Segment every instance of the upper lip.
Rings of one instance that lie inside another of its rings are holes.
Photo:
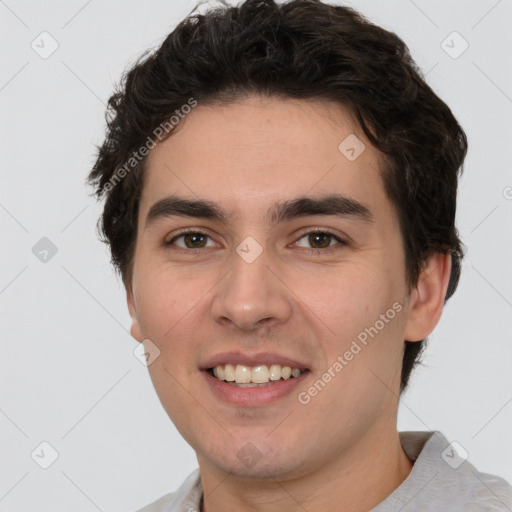
[[[259,365],[265,365],[278,364],[282,366],[288,366],[292,368],[304,369],[304,370],[309,368],[304,362],[275,353],[271,352],[247,353],[238,352],[225,352],[217,354],[205,360],[199,367],[203,370],[209,369],[219,365],[228,364],[238,364],[253,367]]]

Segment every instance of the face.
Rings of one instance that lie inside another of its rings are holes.
[[[138,341],[149,339],[160,352],[148,368],[156,391],[167,413],[187,442],[195,449],[200,464],[242,476],[299,476],[330,464],[350,453],[350,447],[395,427],[402,358],[410,308],[405,279],[404,255],[397,214],[384,192],[381,155],[369,142],[348,110],[338,104],[254,97],[226,106],[196,106],[174,134],[150,151],[141,202],[131,288],[128,293],[133,335]],[[211,368],[220,366],[216,375],[229,379],[231,364],[239,381],[249,375],[261,385],[240,386],[213,377]],[[300,376],[286,379],[287,367],[301,369]],[[208,202],[194,207],[186,201]],[[165,200],[171,196],[185,202]]]

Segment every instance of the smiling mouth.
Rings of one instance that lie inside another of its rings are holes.
[[[219,365],[206,370],[210,375],[219,380],[238,387],[261,387],[271,385],[280,381],[292,379],[298,377],[308,370],[286,366],[282,366],[278,364],[249,366],[237,364],[229,364]]]

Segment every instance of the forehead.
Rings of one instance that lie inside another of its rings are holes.
[[[267,213],[270,206],[278,200],[290,200],[298,197],[315,196],[336,192],[374,206],[376,201],[385,200],[379,169],[382,165],[381,154],[368,141],[350,110],[337,103],[252,96],[244,100],[226,105],[198,105],[182,120],[171,136],[151,150],[147,160],[145,182],[141,199],[141,216],[145,215],[156,201],[172,195],[221,203],[233,214],[246,211]]]

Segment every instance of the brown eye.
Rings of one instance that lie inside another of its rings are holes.
[[[188,231],[190,232],[185,232],[173,238],[168,242],[164,245],[170,246],[171,245],[175,245],[181,249],[192,249],[200,249],[206,247],[207,241],[210,237],[204,233],[200,232],[192,231]],[[184,241],[181,243],[176,243],[176,241],[181,239]]]
[[[183,235],[183,237],[185,244],[188,248],[191,248],[204,247],[204,243],[206,239],[206,236],[202,234],[198,233],[190,233]]]
[[[344,241],[334,234],[327,231],[314,231],[307,233],[300,237],[299,240],[305,239],[307,236],[307,244],[310,246],[304,248],[308,249],[312,248],[312,250],[325,249],[329,249],[336,246],[341,245],[347,245]],[[338,243],[332,244],[333,241],[337,241]],[[297,245],[303,247],[305,246],[301,246],[297,241]]]
[[[312,233],[314,234],[310,234],[308,238],[308,242],[315,248],[324,248],[329,247],[331,239],[332,239],[331,235],[326,233]]]

